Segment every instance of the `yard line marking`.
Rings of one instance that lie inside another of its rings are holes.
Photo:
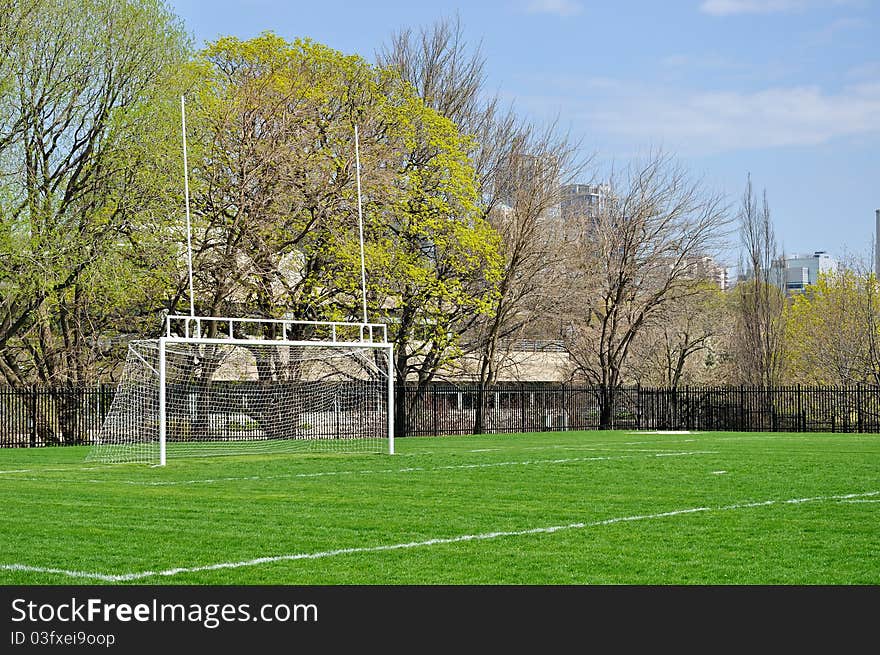
[[[555,459],[541,459],[517,461],[491,462],[437,466],[433,467],[408,467],[395,469],[332,471],[273,475],[233,477],[187,480],[121,480],[109,478],[105,479],[87,479],[83,480],[50,478],[17,478],[17,480],[81,483],[86,482],[99,484],[104,483],[112,483],[136,486],[158,487],[245,481],[253,481],[326,477],[331,476],[373,474],[384,474],[457,470],[463,470],[509,466],[526,466],[538,464],[563,464],[577,462],[605,461],[643,457],[654,457],[689,456],[707,454],[717,454],[717,451],[696,451],[664,452],[654,453],[650,455],[629,455],[582,457]]]
[[[0,474],[36,473],[49,472],[89,471],[90,470],[108,470],[113,467],[108,465],[108,466],[77,467],[55,468],[17,469],[19,470],[6,470],[0,471]]]
[[[688,430],[655,430],[653,431],[628,431],[627,434],[677,434],[691,434],[695,433]]]
[[[312,560],[351,554],[374,553],[460,543],[472,541],[482,541],[500,538],[526,536],[605,526],[620,523],[665,518],[704,512],[725,511],[770,506],[780,504],[798,504],[827,501],[844,501],[880,495],[880,491],[781,500],[769,500],[734,504],[717,507],[697,507],[647,514],[618,517],[589,522],[579,522],[560,525],[509,531],[502,531],[435,538],[426,540],[373,546],[355,547],[315,552],[269,556],[234,562],[227,562],[188,567],[179,567],[158,571],[148,571],[120,574],[108,574],[39,567],[20,564],[0,564],[0,570],[55,574],[114,583],[132,581],[155,577],[170,577],[184,573],[191,573],[248,567],[285,561]]]
[[[550,449],[573,450],[602,450],[611,449],[606,447],[612,447],[638,445],[649,445],[660,446],[675,443],[692,443],[697,441],[697,439],[664,439],[662,440],[636,441],[620,442],[606,442],[594,443],[587,445],[555,445],[524,447],[520,450],[546,450]]]

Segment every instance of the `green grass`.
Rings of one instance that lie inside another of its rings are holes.
[[[396,442],[397,455],[283,455],[170,460],[167,467],[85,464],[85,448],[0,449],[0,489],[3,505],[0,538],[0,584],[509,584],[796,584],[801,585],[880,584],[880,435],[723,433],[659,434],[616,432],[557,433],[402,439]],[[169,575],[139,575],[117,580],[35,571],[45,569],[112,576],[184,569]],[[236,568],[192,569],[234,562],[252,562]]]

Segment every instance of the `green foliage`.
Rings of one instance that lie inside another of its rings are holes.
[[[0,103],[0,273],[4,314],[0,329],[0,372],[8,383],[19,384],[37,380],[59,384],[80,383],[98,376],[107,354],[102,344],[117,331],[132,330],[148,302],[159,262],[142,265],[143,235],[156,231],[142,228],[160,213],[149,192],[155,187],[138,188],[139,170],[151,148],[139,148],[138,139],[157,147],[148,135],[147,109],[167,92],[173,69],[186,59],[189,45],[177,20],[159,0],[89,1],[48,0],[16,3],[7,19],[15,26],[0,63],[0,78],[6,90]]]
[[[850,269],[831,274],[820,274],[817,282],[798,295],[786,310],[786,368],[789,379],[793,382],[809,384],[848,385],[876,381],[878,374],[876,363],[876,346],[880,336],[880,287],[874,275],[862,275]]]
[[[455,352],[459,320],[488,311],[500,267],[498,234],[480,217],[475,175],[467,155],[471,145],[453,123],[425,105],[397,75],[309,40],[287,41],[269,32],[247,41],[224,36],[201,52],[202,79],[192,93],[193,195],[197,303],[204,314],[231,311],[311,319],[360,320],[362,315],[354,130],[358,126],[364,205],[365,252],[370,320],[387,320],[404,356],[419,355],[418,364],[433,371]]]
[[[0,59],[0,83],[23,89],[21,108],[5,92],[0,107],[0,163],[8,174],[0,191],[0,277],[6,314],[2,323],[0,370],[8,381],[87,379],[100,375],[100,361],[116,361],[113,355],[94,346],[120,333],[155,334],[160,310],[185,311],[189,303],[180,138],[180,95],[186,93],[195,277],[195,302],[198,313],[360,320],[360,256],[354,158],[354,127],[360,130],[370,319],[393,322],[397,339],[409,353],[429,342],[446,356],[457,337],[450,326],[463,315],[486,311],[498,268],[498,236],[480,219],[474,173],[466,154],[471,145],[452,123],[424,105],[398,75],[304,38],[291,42],[267,32],[254,39],[220,38],[192,59],[178,21],[159,0],[90,0],[75,13],[66,0],[53,0],[14,17],[4,41],[19,37],[17,56]],[[37,170],[26,167],[52,139],[71,147],[55,149],[53,165]],[[44,124],[28,120],[37,114],[26,103],[52,90]],[[35,56],[36,35],[57,58]],[[51,117],[66,113],[74,118],[56,131]],[[88,137],[82,145],[70,135],[85,131]]]

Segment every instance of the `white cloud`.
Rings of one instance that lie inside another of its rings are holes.
[[[765,14],[803,10],[818,6],[836,5],[845,4],[848,0],[704,0],[700,6],[700,10],[705,13],[718,16],[724,16],[742,14]]]
[[[692,152],[714,152],[771,147],[813,145],[824,143],[836,138],[880,134],[880,83],[864,83],[846,89],[838,94],[825,94],[817,86],[772,88],[753,93],[727,92],[710,92],[676,95],[661,91],[629,91],[621,86],[615,96],[604,98],[601,108],[580,113],[587,129],[638,140],[662,141]]]
[[[872,138],[880,136],[880,80],[862,77],[860,81],[835,93],[829,93],[816,86],[770,87],[754,92],[724,91],[692,91],[659,86],[635,86],[606,78],[594,79],[553,79],[560,95],[520,97],[516,100],[537,116],[565,115],[572,129],[619,151],[648,144],[662,144],[682,154],[699,155],[768,148],[819,145],[841,138]]]
[[[583,4],[574,0],[531,0],[526,7],[527,13],[541,13],[552,14],[564,17],[580,14],[583,10]]]

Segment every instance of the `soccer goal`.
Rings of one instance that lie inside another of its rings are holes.
[[[114,399],[88,458],[92,462],[141,462],[164,466],[168,458],[299,452],[362,452],[393,453],[393,346],[387,340],[386,326],[380,324],[321,322],[182,316],[168,316],[164,336],[157,339],[132,341]]]

